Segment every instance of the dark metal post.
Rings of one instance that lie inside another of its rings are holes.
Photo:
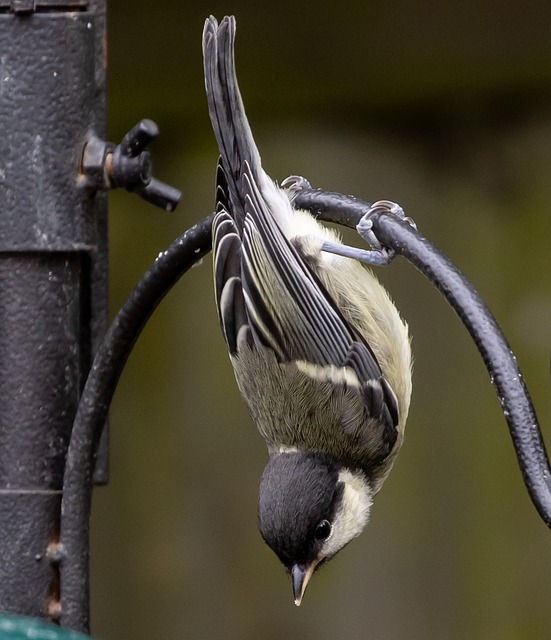
[[[62,484],[67,446],[80,394],[96,346],[106,327],[106,215],[105,194],[89,192],[80,176],[82,150],[89,130],[105,137],[105,108],[104,9],[102,0],[0,0],[0,610],[55,619],[59,616],[59,522]]]

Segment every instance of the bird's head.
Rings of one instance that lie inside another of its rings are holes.
[[[306,587],[314,571],[331,558],[352,539],[360,534],[368,520],[373,495],[365,476],[361,471],[352,471],[341,465],[332,457],[324,454],[293,451],[274,455],[269,461],[262,476],[259,501],[259,527],[262,537],[276,554],[292,577],[295,605],[300,605]]]

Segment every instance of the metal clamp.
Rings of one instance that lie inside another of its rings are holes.
[[[150,153],[144,149],[159,133],[158,126],[152,120],[144,119],[132,128],[124,137],[119,146],[100,139],[92,133],[84,146],[81,169],[83,181],[88,188],[95,189],[123,188],[128,191],[136,193],[149,202],[170,212],[175,209],[182,195],[177,189],[152,177],[152,165]]]

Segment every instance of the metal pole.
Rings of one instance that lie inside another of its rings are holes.
[[[67,446],[80,395],[95,348],[106,328],[107,247],[105,195],[83,188],[79,175],[84,141],[91,128],[103,138],[105,131],[104,3],[79,0],[0,0],[0,610],[50,619],[59,618],[59,557],[57,550],[62,485]]]

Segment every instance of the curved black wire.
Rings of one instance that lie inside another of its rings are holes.
[[[87,633],[89,629],[88,542],[93,470],[98,442],[121,371],[148,318],[169,290],[188,269],[211,249],[212,214],[180,236],[167,250],[160,255],[138,284],[115,318],[96,356],[81,398],[74,424],[68,451],[63,490],[60,540],[65,553],[61,568],[62,625]],[[464,322],[483,358],[499,397],[507,420],[524,481],[533,502],[545,523],[551,528],[551,475],[545,447],[531,400],[515,358],[495,320],[477,292],[450,260],[408,223],[388,213],[374,213],[372,217],[374,232],[382,244],[403,255],[438,287]],[[349,196],[317,190],[303,189],[296,195],[294,206],[310,210],[321,219],[353,228],[370,208],[370,204]]]
[[[456,266],[418,231],[408,223],[383,211],[370,215],[375,235],[383,245],[402,255],[429,279],[442,293],[461,319],[481,354],[499,398],[509,429],[524,482],[534,505],[547,526],[551,528],[551,471],[545,446],[532,401],[515,357],[495,319],[482,299],[472,285]],[[299,191],[294,201],[294,206],[307,209],[324,220],[340,223],[354,228],[370,207],[368,203],[338,193],[307,189]]]
[[[129,355],[146,322],[168,291],[191,266],[211,250],[212,214],[184,233],[164,252],[160,254],[135,288],[113,321],[96,355],[80,400],[71,435],[66,462],[62,502],[60,538],[63,552],[63,559],[60,566],[62,615],[61,622],[65,626],[84,633],[89,633],[89,597],[88,562],[89,522],[92,488],[92,477],[97,447],[118,380]]]

